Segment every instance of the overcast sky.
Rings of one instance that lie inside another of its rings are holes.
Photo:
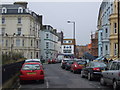
[[[73,36],[73,25],[72,23],[70,24],[67,23],[68,20],[75,21],[76,25],[76,40],[78,45],[84,45],[90,43],[90,36],[91,32],[97,30],[97,20],[98,14],[100,3],[101,2],[44,2],[30,2],[28,7],[37,13],[42,14],[43,16],[43,24],[45,24],[53,26],[53,28],[55,28],[59,31],[63,31],[64,33],[65,38],[72,38]]]
[[[73,2],[75,0],[70,0],[71,2],[41,2],[38,0],[34,2],[29,2],[31,0],[25,0],[23,1],[28,1],[28,7],[31,10],[39,14],[43,15],[43,24],[54,26],[52,27],[55,28],[59,31],[63,31],[64,33],[65,38],[73,38],[73,25],[72,23],[70,24],[67,23],[68,20],[75,21],[76,25],[76,37],[77,45],[85,45],[89,43],[90,43],[90,36],[91,32],[97,30],[97,23],[98,13],[101,1],[102,0],[98,0],[98,2],[96,2],[93,0],[90,2]],[[11,0],[12,2],[16,1],[20,1],[18,0]],[[24,0],[19,0],[22,1]]]

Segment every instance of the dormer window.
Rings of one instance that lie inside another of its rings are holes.
[[[23,13],[23,8],[21,7],[18,8],[18,13]]]
[[[7,13],[7,10],[4,6],[2,9],[2,13]]]

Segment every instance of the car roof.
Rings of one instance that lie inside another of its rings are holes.
[[[30,61],[40,61],[40,59],[29,59],[25,60],[25,62]]]
[[[116,59],[118,60],[111,61],[114,62],[120,62],[120,60]]]
[[[65,58],[62,60],[71,60],[71,58]]]

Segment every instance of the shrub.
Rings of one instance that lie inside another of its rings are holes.
[[[2,56],[2,63],[5,64],[7,62],[12,61],[10,60],[15,61],[16,61],[20,59],[24,58],[24,57],[21,52],[10,52],[7,54],[3,53]]]

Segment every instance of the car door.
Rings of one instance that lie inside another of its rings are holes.
[[[92,63],[91,63],[87,64],[87,65],[84,69],[84,73],[87,77],[88,75],[88,73],[92,65]]]
[[[112,64],[112,62],[110,62],[107,66],[107,70],[103,71],[102,73],[105,81],[108,82],[108,80],[109,82],[108,77],[109,79],[108,74]]]
[[[116,69],[117,66],[117,62],[113,62],[111,65],[111,66],[108,72],[108,76],[106,77],[108,77],[108,81],[106,81],[110,84],[111,84],[113,83],[113,79],[115,74],[114,73]]]

